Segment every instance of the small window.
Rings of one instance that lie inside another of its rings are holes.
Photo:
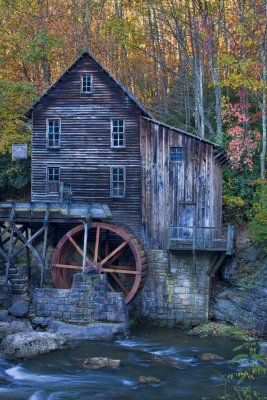
[[[47,147],[54,148],[56,148],[60,146],[61,123],[60,119],[48,119],[47,122]]]
[[[124,197],[125,195],[125,168],[121,167],[117,168],[118,167],[114,168],[112,166],[111,171],[111,197]]]
[[[123,119],[119,120],[115,119],[111,121],[112,139],[111,137],[112,143],[112,147],[118,148],[123,147],[125,147],[125,122]]]
[[[170,152],[170,160],[176,162],[183,162],[184,160],[183,148],[181,147],[171,147]]]
[[[60,174],[60,172],[59,167],[48,167],[47,170],[47,193],[59,193]]]
[[[90,75],[82,75],[81,80],[81,92],[84,93],[91,93],[92,91],[92,76]]]

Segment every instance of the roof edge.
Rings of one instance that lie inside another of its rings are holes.
[[[179,133],[184,134],[198,140],[209,144],[216,148],[216,154],[215,158],[220,162],[225,165],[229,163],[228,158],[224,149],[218,144],[201,137],[187,132],[175,127],[169,125],[153,118],[149,118],[142,116],[141,118],[148,121],[164,127],[170,129]]]

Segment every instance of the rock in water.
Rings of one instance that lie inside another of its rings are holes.
[[[200,358],[201,360],[206,361],[213,361],[224,360],[224,358],[216,354],[208,353],[204,353]]]
[[[8,312],[7,310],[4,310],[0,311],[0,321],[3,322],[7,322],[8,320]]]
[[[1,354],[4,358],[9,359],[28,358],[47,353],[60,349],[64,348],[65,342],[66,344],[66,339],[55,334],[46,332],[29,332],[25,333],[18,333],[10,335],[5,337],[2,342],[0,348]]]
[[[23,317],[27,315],[29,310],[29,308],[28,303],[22,300],[22,301],[17,302],[12,305],[8,310],[10,314],[16,317]]]
[[[155,377],[151,376],[139,376],[138,381],[138,383],[143,384],[157,384],[161,382],[161,380]]]
[[[92,369],[99,369],[107,367],[108,368],[117,368],[120,366],[121,360],[116,360],[105,357],[93,357],[95,358],[90,358],[85,360],[83,364],[84,367]]]

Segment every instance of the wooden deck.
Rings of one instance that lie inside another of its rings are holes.
[[[234,250],[234,227],[232,226],[224,227],[220,228],[210,227],[177,227],[171,226],[169,229],[169,242],[168,246],[169,250],[179,250],[204,251],[223,252],[229,255],[233,254]]]

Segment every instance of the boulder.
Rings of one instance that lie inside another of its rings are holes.
[[[8,311],[6,310],[1,310],[0,313],[0,322],[7,322],[8,320]]]
[[[152,361],[155,363],[159,363],[164,365],[166,366],[170,366],[176,368],[183,368],[189,364],[184,361],[179,361],[173,358],[156,355],[153,355],[152,357]],[[192,357],[192,362],[195,361],[195,356]]]
[[[117,368],[120,366],[121,360],[109,359],[111,358],[103,357],[94,357],[84,360],[83,365],[83,366],[87,368],[97,370],[95,369],[108,368]]]
[[[55,334],[46,332],[28,332],[26,333],[18,333],[10,335],[5,337],[2,342],[0,347],[1,355],[7,359],[11,359],[28,358],[47,353],[60,349],[64,348],[66,343],[66,339]]]
[[[156,384],[161,383],[161,380],[155,377],[151,376],[139,376],[138,379],[138,383],[143,384]]]
[[[29,310],[29,308],[28,303],[22,300],[13,304],[8,310],[8,312],[12,315],[16,317],[23,317],[27,315]]]
[[[13,334],[20,332],[28,332],[32,331],[32,327],[29,321],[27,320],[14,320],[16,321],[8,322],[0,322],[0,339],[3,338],[8,335]]]
[[[58,334],[63,336],[70,342],[74,341],[89,340],[111,340],[114,336],[112,328],[112,324],[102,323],[98,323],[83,325],[84,326],[62,323],[64,322],[54,320],[48,325],[48,329]]]
[[[205,353],[201,355],[200,359],[203,361],[213,361],[224,360],[224,358],[216,354],[210,353]]]

